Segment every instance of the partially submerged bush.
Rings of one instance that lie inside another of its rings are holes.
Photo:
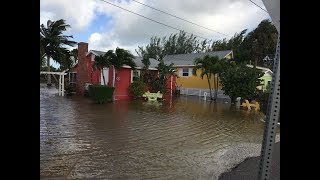
[[[107,86],[103,85],[90,85],[89,88],[89,95],[92,100],[97,103],[101,104],[107,101],[112,101],[112,99],[114,91],[114,87]]]
[[[266,92],[260,92],[257,97],[257,101],[260,103],[260,107],[261,111],[265,114],[267,113],[267,109],[269,97],[270,92],[268,91],[264,91]]]
[[[136,81],[132,83],[129,87],[129,88],[131,95],[135,98],[133,99],[137,99],[141,97],[142,97],[142,96],[147,90],[147,86],[143,81],[139,80],[140,81]]]

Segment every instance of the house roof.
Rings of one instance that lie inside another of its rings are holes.
[[[148,67],[152,68],[156,68],[158,65],[159,63],[160,62],[152,58],[149,58],[150,62],[150,66]],[[142,60],[142,57],[135,56],[134,62],[135,61],[137,67],[142,67],[144,66],[141,60]]]
[[[134,61],[137,67],[140,68],[138,67],[142,67],[144,66],[141,60],[142,60],[142,57],[135,56],[135,57]],[[106,52],[94,50],[90,50],[86,55],[89,55],[91,53],[97,56],[100,56],[105,54]],[[150,60],[150,64],[149,68],[151,68],[152,69],[157,67],[159,62],[156,60],[152,58],[148,59]],[[128,66],[123,66],[126,67]]]
[[[165,64],[169,64],[174,63],[175,66],[181,66],[185,65],[187,66],[194,65],[194,60],[197,58],[202,58],[207,55],[212,56],[218,56],[219,59],[225,58],[225,57],[231,53],[232,53],[232,50],[226,50],[224,51],[217,51],[201,53],[180,54],[173,55],[169,55],[165,56],[163,60],[164,60]]]
[[[256,66],[256,68],[262,70],[262,72],[266,74],[267,73],[271,74],[270,75],[274,73],[268,68],[263,67],[259,66]],[[253,68],[253,65],[247,65],[247,67]]]
[[[97,56],[104,55],[106,52],[94,50],[90,50],[86,55],[90,55],[88,54],[92,53]]]
[[[199,53],[182,54],[168,55],[163,58],[165,64],[169,64],[174,63],[174,66],[193,66],[194,64],[194,60],[197,58],[202,58],[207,55],[212,56],[218,56],[219,59],[225,58],[225,57],[231,53],[232,53],[232,50],[227,50],[223,51],[218,51]],[[142,58],[142,57],[135,56],[134,62],[135,62],[137,67],[143,67]],[[88,55],[91,53],[97,56],[104,55],[106,52],[94,50],[90,50],[86,55]],[[152,58],[150,58],[150,68],[152,68],[153,69],[157,67],[159,62],[156,60]],[[123,66],[126,67],[128,66]]]

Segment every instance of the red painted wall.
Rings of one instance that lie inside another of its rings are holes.
[[[115,98],[115,100],[128,100],[132,98],[132,97],[129,96],[129,92],[130,94],[128,87],[130,86],[131,82],[131,69],[126,68],[122,68],[118,70],[117,69],[117,73],[115,83],[115,87],[116,87],[114,92]]]
[[[107,84],[109,86],[113,86],[113,67],[110,67],[109,70],[109,75],[108,73],[109,77],[108,75],[109,78]]]

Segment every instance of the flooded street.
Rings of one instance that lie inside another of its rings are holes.
[[[260,153],[264,124],[261,120],[263,114],[230,108],[230,103],[221,102],[215,103],[206,102],[196,97],[188,97],[182,96],[172,101],[158,103],[119,101],[102,105],[94,104],[88,98],[75,96],[69,97],[58,97],[56,89],[40,88],[40,179],[217,179],[219,175],[229,169],[249,156],[258,156]]]

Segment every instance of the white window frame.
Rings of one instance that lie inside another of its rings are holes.
[[[183,68],[181,69],[182,73],[182,75],[181,73],[182,77],[189,77],[190,76],[189,73],[189,68]],[[185,76],[184,73],[188,73],[189,74]],[[184,72],[184,70],[187,70],[187,72]]]
[[[131,83],[133,83],[133,74],[134,70],[131,70]],[[141,71],[137,69],[136,70],[138,73],[139,78],[140,77]]]
[[[184,78],[192,77],[192,69],[194,68],[184,67],[182,68],[180,68],[179,71],[179,77]],[[185,72],[182,70],[187,69],[188,69],[188,72]],[[183,73],[188,73],[188,75],[186,76],[183,75]]]

